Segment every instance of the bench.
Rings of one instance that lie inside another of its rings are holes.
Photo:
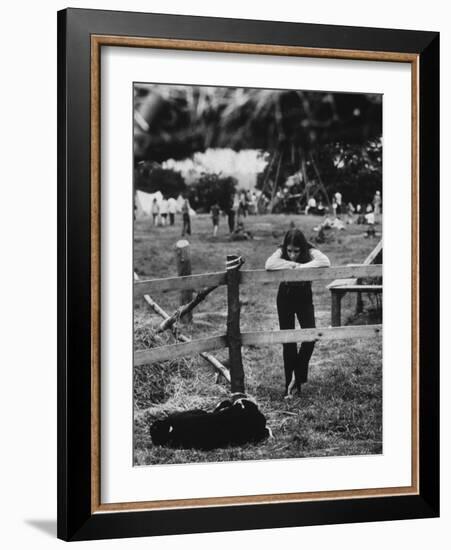
[[[341,326],[341,303],[343,296],[349,292],[353,292],[357,293],[357,299],[356,312],[360,313],[363,307],[362,296],[362,292],[378,294],[382,292],[382,284],[361,284],[357,278],[351,278],[349,279],[339,279],[335,280],[327,286],[331,293],[331,322],[332,326]],[[364,261],[362,265],[369,265],[375,263],[380,263],[377,259],[382,253],[382,239]]]

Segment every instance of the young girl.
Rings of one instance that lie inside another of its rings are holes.
[[[295,316],[297,317],[301,328],[315,328],[315,322],[311,282],[281,282],[277,297],[277,306],[280,330],[295,329]],[[265,266],[265,270],[296,269],[302,269],[310,267],[330,267],[330,260],[315,247],[307,241],[303,233],[298,229],[291,229],[286,234],[281,248],[275,251],[267,260]],[[296,343],[283,344],[283,356],[285,375],[285,398],[290,398],[293,387],[300,394],[301,384],[306,382],[307,378],[309,361],[313,352],[314,342],[303,342],[298,351]]]

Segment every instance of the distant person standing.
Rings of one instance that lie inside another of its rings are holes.
[[[336,208],[336,214],[339,215],[342,213],[342,194],[338,191],[337,191],[334,196],[337,207]]]
[[[227,212],[229,231],[231,234],[234,232],[235,226],[235,220],[236,212],[238,208],[238,199],[236,194],[235,194],[231,197],[229,207],[227,211]]]
[[[227,212],[228,224],[230,234],[231,233],[233,233],[235,226],[235,212],[233,208],[231,206]]]
[[[356,209],[357,217],[357,221],[356,223],[360,225],[366,223],[365,214],[364,216],[363,210],[361,204],[357,204]]]
[[[381,213],[382,209],[382,202],[381,193],[378,189],[374,196],[373,201],[375,220],[377,222],[379,222],[379,217]]]
[[[247,202],[246,195],[244,191],[242,191],[240,195],[240,197],[238,207],[238,218],[247,216]]]
[[[212,206],[211,209],[211,214],[213,226],[213,237],[216,237],[218,232],[220,214],[220,210],[219,206],[216,201]]]
[[[257,196],[255,192],[252,192],[251,197],[250,213],[253,215],[256,215],[257,213]]]
[[[156,198],[154,198],[152,202],[151,211],[153,221],[153,225],[156,226],[158,225],[159,207],[158,202]]]
[[[251,214],[251,211],[252,199],[250,191],[246,191],[245,195],[246,201],[246,214],[249,215]]]
[[[336,201],[336,200],[335,196],[332,201],[332,204],[333,216],[336,217],[338,212],[338,205]]]
[[[183,225],[182,228],[182,236],[184,236],[186,232],[189,235],[191,235],[191,224],[190,211],[191,209],[190,204],[188,198],[185,198],[184,200],[181,208]]]
[[[365,216],[366,221],[368,225],[367,231],[366,232],[365,237],[374,237],[376,236],[375,227],[375,215],[373,211],[369,211]]]
[[[309,211],[312,211],[312,213],[315,213],[317,205],[316,201],[314,197],[310,197],[308,201],[307,205],[305,209],[305,214],[308,215]]]
[[[171,197],[168,200],[168,205],[169,221],[171,226],[173,226],[175,222],[175,215],[177,211],[177,202],[175,198]]]
[[[168,201],[164,196],[160,204],[160,214],[162,226],[164,226],[167,224],[168,208]]]
[[[381,194],[379,190],[377,190],[373,199],[374,213],[377,215],[381,213],[381,202],[382,204]]]

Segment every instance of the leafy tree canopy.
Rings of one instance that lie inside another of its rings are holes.
[[[177,159],[188,158],[196,151],[202,151],[208,148],[256,149],[289,153],[293,150],[301,149],[308,151],[323,143],[342,141],[360,144],[381,135],[382,123],[381,95],[346,93],[316,92],[295,90],[268,90],[240,88],[185,86],[141,85],[135,88],[135,157],[139,159],[162,161],[171,158]]]
[[[190,185],[187,191],[191,206],[196,210],[205,211],[209,211],[212,205],[217,203],[222,210],[227,211],[230,209],[233,203],[233,197],[236,190],[237,180],[232,177],[227,177],[216,174],[204,174],[195,182]]]
[[[171,197],[176,197],[186,190],[186,184],[181,174],[175,170],[162,168],[156,163],[143,161],[136,166],[134,174],[134,179],[135,189],[151,193],[158,191],[162,192],[166,198]]]

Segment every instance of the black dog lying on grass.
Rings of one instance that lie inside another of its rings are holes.
[[[154,444],[175,448],[207,450],[223,447],[241,445],[247,443],[256,443],[272,435],[271,430],[266,427],[266,418],[259,410],[257,404],[245,397],[241,397],[233,401],[227,400],[222,402],[211,412],[197,409],[169,415],[166,419],[155,421],[150,428],[150,434]]]

